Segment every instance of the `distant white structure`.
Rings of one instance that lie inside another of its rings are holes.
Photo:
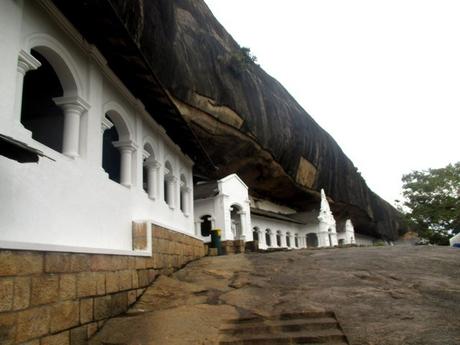
[[[458,234],[457,234],[451,238],[450,237],[449,243],[450,241],[450,246],[454,246],[454,244],[460,244],[460,233]]]
[[[203,182],[196,185],[194,190],[195,229],[196,236],[207,242],[211,241],[210,230],[216,228],[222,229],[222,241],[234,240],[257,241],[260,249],[279,248],[287,248],[328,247],[355,243],[355,235],[353,225],[349,219],[344,222],[343,232],[337,232],[335,219],[323,189],[321,193],[321,202],[317,209],[309,212],[297,213],[294,209],[265,200],[249,196],[247,187],[237,175],[233,174],[217,181]]]

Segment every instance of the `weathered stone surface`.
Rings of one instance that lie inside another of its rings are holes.
[[[7,311],[11,310],[13,306],[13,302],[14,284],[13,279],[9,278],[0,278],[0,312]]]
[[[93,307],[94,303],[92,298],[88,298],[90,299],[82,299],[80,302],[80,323],[83,324],[93,321],[94,317],[93,316]]]
[[[9,345],[14,343],[16,334],[16,323],[17,315],[12,313],[4,313],[0,314],[0,344],[5,345]]]
[[[13,309],[15,310],[24,309],[28,307],[30,303],[31,287],[31,279],[28,277],[16,277],[14,283],[14,296]]]
[[[94,273],[90,272],[82,272],[84,273],[79,273],[77,276],[77,296],[79,297],[83,297],[95,295],[97,294],[97,282],[95,278],[96,277]]]
[[[41,340],[41,345],[69,345],[70,343],[70,331],[66,331],[64,332],[46,337]]]
[[[20,343],[31,339],[46,335],[49,331],[50,317],[50,307],[46,306],[23,310],[18,313],[17,318],[17,322],[16,341]]]
[[[103,297],[98,297],[94,298],[94,316],[95,320],[100,320],[105,319],[111,316],[111,296],[101,296]]]
[[[86,325],[81,327],[72,329],[70,332],[70,344],[73,345],[87,345],[87,329]]]
[[[127,290],[132,288],[132,275],[130,270],[126,270],[122,271],[119,271],[119,286],[120,290]]]
[[[119,276],[118,272],[107,272],[106,275],[106,289],[107,293],[119,292]]]
[[[50,328],[52,333],[54,333],[77,326],[79,323],[79,301],[67,301],[54,305],[51,310],[51,323]]]
[[[36,277],[32,277],[31,288],[31,305],[35,305],[48,304],[57,301],[59,297],[59,275],[41,275]]]
[[[2,250],[0,253],[0,276],[11,276],[32,274],[41,273],[43,270],[43,255],[34,253],[26,252],[14,251]]]
[[[74,274],[64,274],[60,276],[59,294],[61,299],[63,300],[70,299],[74,299],[76,296],[76,288],[77,276]]]

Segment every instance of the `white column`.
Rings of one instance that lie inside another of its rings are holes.
[[[113,143],[114,146],[119,149],[121,156],[120,179],[120,184],[126,187],[131,187],[132,185],[132,153],[136,150],[137,146],[133,141],[118,141]]]
[[[79,156],[80,120],[83,113],[89,109],[89,104],[79,97],[62,97],[54,98],[53,100],[55,104],[61,107],[64,113],[63,147],[62,153],[72,158],[75,158]]]
[[[13,115],[18,121],[20,123],[21,112],[23,91],[23,86],[25,74],[29,71],[38,69],[42,65],[39,61],[29,53],[23,50],[21,50],[18,56],[17,74],[16,85],[15,110]]]
[[[189,200],[190,188],[188,187],[182,187],[182,191],[183,195],[182,196],[184,209],[183,214],[184,212],[184,216],[188,217],[190,214]]]
[[[174,176],[167,176],[166,179],[168,187],[167,202],[171,210],[175,209],[176,205],[176,190],[175,186],[178,179]]]
[[[258,234],[259,248],[263,247],[264,248],[266,247],[265,238],[265,232],[259,229],[257,231]]]
[[[196,221],[195,222],[195,236],[200,237],[201,237],[201,225],[202,221],[200,220]]]
[[[277,242],[276,235],[276,231],[272,231],[270,232],[271,242],[271,247],[275,248],[278,247]]]
[[[144,165],[147,169],[147,192],[150,199],[155,200],[157,196],[157,180],[158,170],[160,166],[159,162],[154,159],[150,158],[149,158],[145,160]]]

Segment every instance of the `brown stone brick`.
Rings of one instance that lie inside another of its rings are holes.
[[[0,278],[0,312],[6,311],[10,311],[13,307],[14,282],[12,278]]]
[[[128,269],[129,263],[129,258],[126,256],[114,256],[112,259],[113,266],[112,270],[123,270]]]
[[[120,314],[126,311],[128,306],[128,294],[125,290],[125,292],[121,292],[113,295],[110,297],[112,298],[111,305],[111,316],[115,316]]]
[[[106,283],[105,279],[106,275],[105,272],[96,272],[95,274],[94,272],[96,283],[97,296],[98,295],[104,295],[106,292]]]
[[[70,254],[52,253],[46,253],[45,256],[45,272],[50,273],[65,273],[70,272],[71,268],[70,262],[70,258],[71,258]]]
[[[130,256],[128,259],[128,263],[129,269],[135,269],[136,265],[136,257],[134,257]]]
[[[14,284],[14,294],[13,309],[18,310],[27,308],[30,304],[31,286],[31,279],[28,277],[16,277]]]
[[[96,320],[100,320],[108,318],[111,316],[111,296],[101,296],[103,297],[98,297],[94,298],[94,319]]]
[[[21,343],[21,345],[40,345],[40,340],[38,339],[34,339],[36,340],[32,340],[24,343]]]
[[[94,322],[87,325],[87,336],[89,340],[98,330],[98,323],[96,322]]]
[[[149,283],[148,270],[139,270],[138,272],[139,282],[139,286],[141,287],[145,287],[149,285]]]
[[[112,256],[108,255],[92,255],[90,258],[91,271],[102,271],[113,270]]]
[[[135,289],[139,287],[138,275],[137,270],[131,270],[132,284],[132,288]]]
[[[16,342],[22,342],[48,334],[50,321],[50,306],[44,306],[35,308],[24,310],[17,313],[17,319]]]
[[[87,327],[85,326],[80,326],[82,327],[75,328],[70,331],[70,344],[73,345],[87,345],[87,339],[88,341],[87,332]]]
[[[157,274],[156,270],[152,269],[150,269],[148,270],[149,284],[155,279]]]
[[[93,316],[93,305],[94,303],[92,298],[88,298],[90,299],[82,299],[80,302],[80,323],[82,324],[87,323],[93,321],[94,317]]]
[[[107,272],[106,275],[106,292],[109,293],[118,292],[119,290],[119,277],[118,272]]]
[[[66,301],[52,306],[51,317],[51,323],[50,328],[52,333],[58,332],[67,329],[77,326],[79,323],[79,301]]]
[[[118,272],[119,276],[119,286],[120,290],[128,290],[132,288],[132,278],[131,271],[129,270],[123,270],[125,271],[120,271]]]
[[[35,253],[14,251],[0,250],[0,276],[10,276],[23,275],[34,274],[43,272],[43,254]]]
[[[138,298],[144,293],[145,289],[137,289],[136,292],[137,298]]]
[[[74,299],[76,296],[76,286],[77,276],[74,274],[63,274],[60,276],[59,291],[59,295],[61,299],[61,300]]]
[[[133,250],[145,250],[147,247],[147,224],[145,223],[137,223],[133,222],[132,229],[132,236]]]
[[[41,339],[41,345],[69,345],[70,343],[70,333],[69,331],[65,331],[58,334],[52,335]]]
[[[32,277],[31,286],[31,305],[35,306],[36,305],[47,304],[52,303],[58,300],[59,296],[59,276],[51,274],[47,274],[34,277]]]
[[[83,272],[90,271],[91,267],[90,255],[84,254],[72,254],[70,258],[70,266],[71,272]]]
[[[132,291],[128,291],[128,305],[131,305],[135,303],[137,299],[137,295],[136,290],[130,290]]]
[[[83,272],[77,274],[77,297],[83,297],[92,296],[97,294],[97,282],[95,278],[95,274],[92,272]]]
[[[14,313],[3,313],[1,314],[0,315],[0,344],[5,345],[9,345],[14,343],[15,342],[16,332],[16,321],[17,315]]]

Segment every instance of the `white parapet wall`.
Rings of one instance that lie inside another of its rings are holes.
[[[43,158],[36,164],[21,164],[0,156],[0,247],[7,248],[80,251],[85,252],[124,253],[132,250],[132,220],[147,219],[161,226],[194,236],[192,161],[185,156],[110,69],[96,47],[89,45],[55,8],[49,1],[21,1],[5,0],[0,2],[1,36],[9,39],[0,39],[2,62],[0,66],[0,133],[14,138],[42,151],[51,159]],[[63,151],[54,150],[33,138],[34,133],[24,127],[21,121],[22,88],[27,71],[40,68],[41,63],[32,55],[34,50],[40,53],[53,68],[59,78],[64,94],[52,101],[63,109],[64,118]],[[112,144],[121,152],[121,175],[119,183],[111,180],[102,166],[103,132],[115,126],[119,135],[118,142]]]

